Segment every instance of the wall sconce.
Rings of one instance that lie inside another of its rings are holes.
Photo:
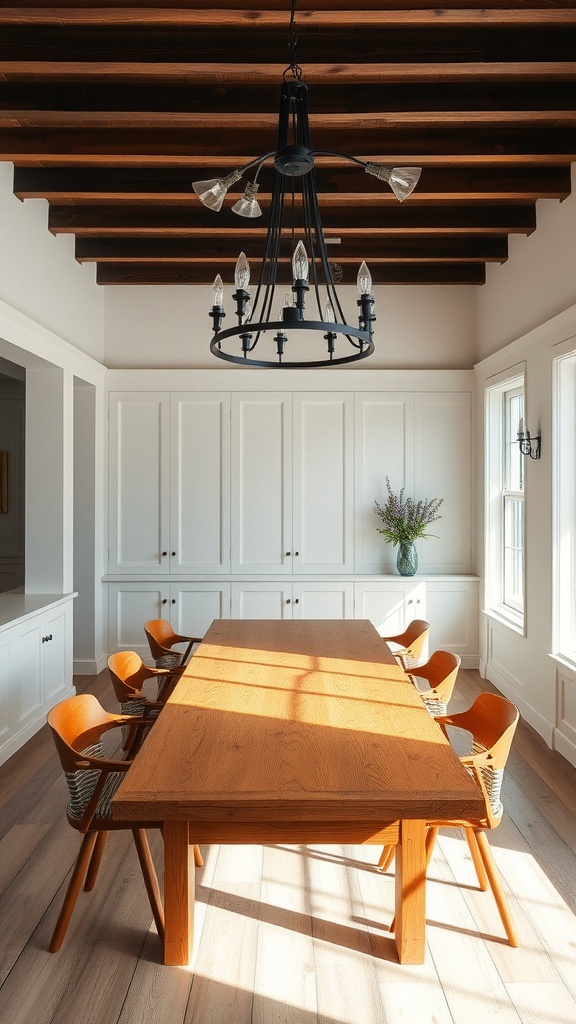
[[[523,431],[522,421],[520,421],[517,437],[520,451],[523,455],[528,456],[534,460],[540,459],[541,455],[541,435],[539,431],[536,437],[531,437],[529,430]]]

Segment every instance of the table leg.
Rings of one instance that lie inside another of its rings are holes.
[[[165,923],[164,960],[165,965],[179,966],[188,964],[192,955],[194,920],[195,877],[194,862],[194,846],[189,844],[188,835],[188,823],[184,821],[170,821],[163,824],[163,833],[165,858],[164,881]]]
[[[413,964],[423,964],[425,957],[425,885],[426,879],[425,822],[418,820],[401,820],[400,825],[400,843],[396,852],[395,869],[395,908],[396,914],[395,941],[400,963]]]

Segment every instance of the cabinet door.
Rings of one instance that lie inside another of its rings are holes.
[[[291,431],[292,401],[290,395],[278,393],[268,394],[257,393],[232,395],[232,571],[239,573],[292,573]]]
[[[142,583],[128,582],[107,584],[108,591],[109,653],[127,649],[135,651],[145,660],[150,661],[150,654],[143,627],[146,621],[157,618],[170,619],[169,589],[170,585],[164,582],[142,581]]]
[[[251,619],[273,619],[292,618],[292,585],[279,582],[265,582],[232,583],[231,599],[232,607],[232,618]]]
[[[351,394],[303,393],[294,396],[294,459],[293,478],[294,518],[293,537],[295,573],[353,572],[353,399]]]
[[[45,618],[42,623],[41,650],[43,661],[45,699],[48,706],[53,706],[70,688],[72,684],[71,671],[72,660],[71,643],[71,609],[65,608],[59,608],[54,614]]]
[[[113,573],[140,573],[153,574],[167,572],[169,564],[168,514],[169,506],[169,395],[139,392],[110,394],[109,479],[109,571]]]
[[[398,582],[360,583],[355,584],[355,617],[369,619],[382,636],[396,635],[404,630],[409,621],[426,617],[426,585],[424,581],[409,581],[404,578]]]
[[[427,601],[428,617],[431,623],[432,641],[435,649],[446,649],[462,657],[463,667],[476,667],[478,663],[479,649],[479,580],[460,581],[456,580],[436,581],[428,580],[427,585]]]
[[[416,498],[442,497],[444,501],[440,509],[441,519],[430,525],[430,537],[417,542],[420,572],[456,574],[470,572],[473,525],[471,502],[472,471],[471,460],[471,397],[469,393],[418,394],[415,399],[415,442],[414,446]]]
[[[12,652],[10,643],[1,643],[0,648],[0,752],[4,743],[8,741],[14,730],[14,721],[15,711],[13,707],[12,691],[13,687],[12,674]]]
[[[170,620],[175,631],[183,635],[203,637],[210,625],[215,619],[230,618],[230,584],[214,582],[178,584],[171,584],[171,603]]]
[[[392,488],[397,494],[403,486],[410,495],[414,488],[413,469],[413,395],[398,393],[364,393],[355,396],[355,546],[356,550],[355,571],[360,574],[383,574],[395,572],[397,548],[385,542],[378,529],[382,524],[375,511],[375,500],[384,505],[387,499],[386,476],[390,479]]]
[[[354,617],[354,583],[306,583],[293,583],[293,617],[304,619],[346,619]]]
[[[24,728],[35,721],[42,712],[44,704],[44,695],[41,634],[41,621],[35,617],[19,634],[14,641],[14,662],[13,689],[16,708],[16,722],[18,728]]]
[[[215,573],[230,571],[229,509],[230,447],[230,399],[228,393],[184,393],[172,395],[171,412],[171,492],[170,571],[180,573]]]

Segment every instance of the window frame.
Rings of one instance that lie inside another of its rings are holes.
[[[554,359],[553,428],[553,495],[554,505],[553,550],[554,583],[553,588],[553,653],[566,662],[576,665],[576,420],[576,339],[571,339],[571,347],[564,353]]]
[[[486,448],[485,471],[485,602],[487,611],[521,633],[525,631],[526,572],[525,542],[526,530],[524,458],[521,454],[516,439],[521,420],[525,420],[525,373],[523,367],[512,369],[486,388],[485,401],[485,432]],[[513,539],[509,533],[510,509],[515,511],[516,526]]]

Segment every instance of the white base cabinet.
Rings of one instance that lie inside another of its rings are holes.
[[[149,662],[149,652],[142,626],[148,619],[161,617],[169,620],[176,631],[186,635],[203,636],[213,620],[218,618],[275,619],[286,618],[333,619],[368,618],[382,636],[400,633],[412,619],[423,618],[430,622],[429,650],[446,649],[461,655],[463,667],[477,668],[479,661],[478,621],[479,581],[477,577],[406,577],[391,576],[375,578],[324,579],[320,578],[264,578],[168,582],[136,580],[108,582],[109,632],[109,653],[123,648],[134,650]]]
[[[72,675],[72,595],[58,598],[48,595],[1,594],[0,611],[0,764],[23,745],[45,723],[47,711],[61,700],[74,694]]]

